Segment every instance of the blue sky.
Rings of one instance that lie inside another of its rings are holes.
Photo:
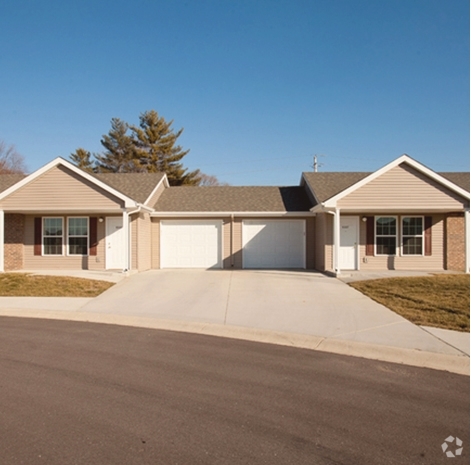
[[[0,139],[15,146],[25,159],[31,172],[59,155],[66,158],[79,146],[96,153],[102,150],[99,138],[109,130],[112,116],[136,125],[141,112],[152,109],[184,130],[179,143],[191,152],[183,159],[185,167],[199,169],[233,185],[291,185],[299,183],[301,171],[312,171],[312,156],[318,153],[322,171],[373,171],[404,153],[438,171],[469,171],[470,136],[469,2],[465,0],[288,0],[237,0],[109,1],[3,0],[0,7]]]

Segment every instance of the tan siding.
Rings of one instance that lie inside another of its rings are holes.
[[[360,270],[366,271],[369,270],[385,270],[389,269],[402,270],[444,270],[444,215],[432,215],[432,256],[400,256],[400,237],[398,243],[397,255],[392,257],[384,256],[366,256],[366,223],[360,220]],[[396,214],[397,218],[400,226],[400,214]],[[364,260],[367,260],[366,264]]]
[[[7,211],[35,210],[39,211],[44,210],[82,211],[87,210],[91,211],[117,209],[121,207],[122,201],[96,186],[65,167],[59,166],[53,168],[4,199],[1,203],[1,208]]]
[[[315,225],[315,218],[307,218],[306,221],[306,269],[315,269],[315,254],[316,248]]]
[[[316,215],[315,232],[316,236],[315,245],[315,269],[321,271],[325,271],[325,243],[326,213],[320,213]]]
[[[148,202],[146,202],[146,205],[152,208],[154,207],[154,206],[165,189],[164,183],[162,182],[161,182],[158,187],[156,191],[150,198]]]
[[[156,218],[152,218],[151,221],[151,269],[160,269],[160,220]]]
[[[338,201],[338,208],[354,208],[360,210],[369,208],[384,209],[408,210],[415,209],[422,211],[429,209],[447,209],[454,210],[463,208],[468,202],[456,194],[405,164],[402,164],[392,169]]]
[[[234,218],[233,241],[233,259],[234,269],[242,269],[242,219],[238,218]]]
[[[137,254],[138,258],[137,269],[142,272],[151,268],[151,234],[150,215],[147,213],[140,213],[138,220],[138,233]]]
[[[131,246],[131,270],[138,270],[138,213],[130,216],[130,224]]]
[[[223,269],[232,269],[231,254],[232,242],[231,237],[232,227],[230,219],[224,219],[223,226]]]
[[[24,270],[43,270],[54,269],[75,270],[79,269],[100,270],[105,269],[105,222],[97,224],[97,233],[98,243],[96,256],[38,256],[34,256],[34,218],[42,215],[25,215],[25,235],[24,258]],[[64,216],[64,225],[66,220]]]

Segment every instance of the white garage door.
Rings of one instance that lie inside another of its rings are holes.
[[[247,220],[243,222],[242,230],[243,248],[243,268],[305,268],[305,220]]]
[[[222,220],[202,220],[172,221],[162,221],[160,230],[161,236],[161,268],[222,268]]]

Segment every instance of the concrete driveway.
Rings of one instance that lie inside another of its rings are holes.
[[[348,341],[451,355],[465,355],[461,351],[368,298],[339,280],[319,273],[306,272],[258,271],[155,270],[133,275],[80,308],[81,312],[148,318],[185,323],[190,322],[211,325],[266,330],[287,334],[305,335],[338,341]]]

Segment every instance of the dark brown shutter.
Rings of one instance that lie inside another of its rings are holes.
[[[366,255],[369,256],[373,256],[374,254],[374,217],[370,216],[371,217],[367,217],[366,226]]]
[[[427,256],[431,256],[432,254],[432,217],[428,216],[427,215],[424,219],[424,255]]]
[[[90,217],[89,220],[90,233],[89,242],[89,255],[92,256],[96,256],[97,254],[97,222],[98,218],[96,217]]]
[[[42,253],[42,218],[40,217],[35,217],[34,220],[34,255],[39,255],[39,257]]]

